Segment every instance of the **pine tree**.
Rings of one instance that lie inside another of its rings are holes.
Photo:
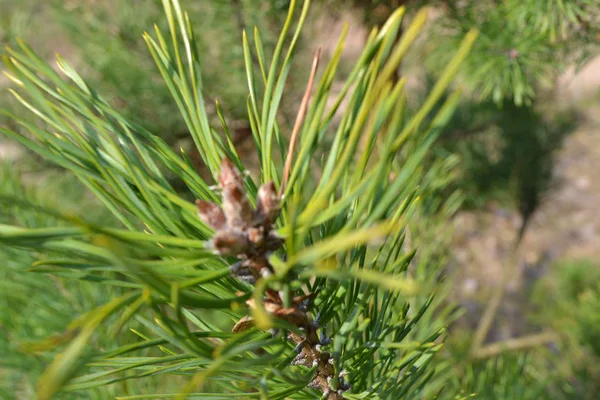
[[[248,87],[248,113],[260,168],[256,174],[246,173],[218,102],[216,108],[221,126],[211,124],[204,98],[193,24],[176,0],[164,2],[167,28],[143,36],[211,178],[202,179],[186,153],[177,154],[161,138],[121,115],[63,59],[58,57],[59,74],[23,43],[7,52],[6,62],[16,98],[39,119],[35,122],[12,116],[28,133],[24,135],[2,127],[1,133],[72,173],[118,221],[116,225],[95,222],[12,194],[2,194],[3,205],[49,216],[60,223],[47,227],[0,225],[0,242],[36,258],[35,268],[73,280],[86,280],[110,289],[109,300],[75,319],[54,343],[67,343],[37,381],[37,398],[49,399],[59,392],[85,392],[119,382],[160,381],[163,392],[117,392],[118,398],[348,398],[432,398],[442,387],[432,377],[445,367],[431,363],[441,347],[445,322],[436,320],[439,265],[404,245],[410,221],[420,213],[422,197],[436,185],[437,176],[419,167],[458,102],[458,94],[452,95],[436,108],[478,34],[471,30],[416,115],[405,119],[405,79],[392,84],[390,78],[427,19],[424,11],[415,15],[400,41],[395,40],[405,10],[399,8],[379,31],[374,30],[331,110],[325,107],[343,47],[343,36],[331,61],[317,79],[318,51],[310,74],[298,70],[309,82],[288,144],[277,117],[300,31],[308,11],[308,0],[298,10],[294,0],[271,59],[267,59],[259,32],[242,36]],[[182,181],[196,203],[173,190],[168,174]],[[343,98],[349,102],[338,127],[331,124]],[[100,346],[93,339],[100,330],[112,345]],[[330,149],[322,147],[329,134],[335,138]]]
[[[350,2],[364,11],[366,25],[374,28],[338,95],[331,90],[339,72],[345,33],[326,67],[316,53],[311,69],[298,54],[310,2],[264,1],[269,7],[249,7],[246,1],[203,5],[228,18],[222,57],[243,60],[245,71],[224,72],[228,62],[206,63],[206,43],[196,3],[186,15],[177,0],[168,0],[156,29],[143,40],[166,88],[159,91],[134,32],[159,14],[158,6],[132,18],[135,8],[124,7],[116,33],[102,30],[109,18],[82,28],[69,13],[63,20],[88,49],[85,57],[104,79],[85,78],[59,56],[57,72],[23,42],[9,49],[5,58],[16,99],[30,116],[7,114],[12,121],[0,132],[71,175],[53,174],[47,187],[26,188],[10,166],[2,166],[0,247],[2,309],[23,311],[0,315],[0,352],[9,355],[0,368],[0,395],[34,398],[25,379],[38,375],[37,398],[329,398],[485,398],[496,399],[579,398],[597,388],[595,337],[597,286],[590,283],[581,299],[564,287],[545,315],[553,333],[483,346],[494,307],[470,350],[472,337],[445,345],[446,327],[459,316],[446,297],[451,287],[443,275],[449,246],[448,221],[464,199],[456,184],[475,205],[484,183],[509,187],[523,217],[523,231],[549,185],[553,154],[573,125],[548,117],[547,98],[555,77],[566,65],[583,62],[597,44],[599,7],[593,0],[476,2],[416,1]],[[577,354],[565,373],[547,373],[558,361],[503,353],[507,346],[522,349],[551,341]],[[428,86],[419,105],[407,101],[405,73],[417,55],[427,59]],[[255,153],[241,155],[230,121],[248,118]],[[485,136],[500,133],[502,161],[495,163],[476,150]],[[297,82],[307,86],[292,129],[281,118],[297,95]],[[171,131],[184,132],[195,146],[174,152]],[[269,16],[269,28],[245,33],[238,48],[233,43],[244,28]],[[436,6],[442,14],[427,25],[422,5]],[[92,59],[98,48],[117,36],[105,58]],[[279,38],[270,29],[277,21],[284,25]],[[577,373],[579,388],[566,381]],[[254,157],[259,168],[243,164]],[[281,11],[290,5],[290,15],[283,19]],[[118,103],[110,86],[120,88]],[[491,303],[501,301],[504,285]],[[569,314],[568,322],[553,317]],[[481,32],[476,42],[473,25]]]

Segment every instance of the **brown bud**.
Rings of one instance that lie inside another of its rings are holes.
[[[247,238],[240,232],[228,230],[224,231],[220,231],[216,233],[212,240],[212,244],[217,252],[222,255],[234,255],[234,256],[245,253],[249,248],[250,244]]]
[[[238,228],[242,229],[248,226],[252,221],[252,208],[246,196],[242,175],[235,165],[229,159],[224,158],[222,162],[220,174],[218,180],[222,190],[223,202],[222,206],[228,224],[230,228]]]
[[[228,158],[224,158],[222,161],[220,174],[218,178],[220,187],[224,189],[231,186],[243,186],[243,180],[242,176],[240,172],[237,168]]]
[[[223,188],[223,209],[227,222],[230,227],[243,229],[247,227],[251,224],[253,214],[251,205],[245,194],[244,189],[242,185],[230,185]]]
[[[201,200],[196,200],[196,204],[198,209],[198,214],[203,222],[211,227],[215,230],[220,230],[224,228],[226,223],[226,218],[224,213],[222,209],[217,205],[213,203]]]
[[[256,246],[261,246],[264,241],[265,237],[263,227],[258,227],[260,228],[249,228],[247,231],[248,237],[251,242]]]
[[[259,189],[257,197],[257,206],[256,213],[258,218],[270,224],[276,220],[280,212],[280,200],[273,182],[272,181],[264,184]]]

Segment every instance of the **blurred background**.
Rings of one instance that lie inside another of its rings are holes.
[[[595,399],[600,387],[600,126],[600,3],[596,0],[464,0],[322,0],[314,1],[303,36],[283,101],[281,126],[292,126],[304,89],[307,72],[315,49],[322,46],[325,63],[334,50],[345,22],[350,25],[339,78],[340,85],[359,54],[371,29],[382,24],[397,7],[406,5],[409,15],[424,6],[430,9],[427,29],[398,70],[396,79],[407,78],[408,103],[419,105],[468,30],[476,26],[481,34],[455,85],[463,90],[463,98],[456,114],[431,154],[431,159],[446,158],[452,167],[437,196],[459,191],[465,201],[450,219],[427,225],[432,236],[451,229],[451,238],[440,251],[447,252],[446,272],[454,279],[449,300],[464,307],[464,315],[452,325],[448,348],[459,358],[479,321],[491,290],[502,283],[507,269],[511,271],[506,293],[486,342],[516,338],[552,329],[571,338],[565,349],[542,343],[543,350],[535,354],[528,374],[538,382],[550,382],[545,398]],[[95,90],[123,114],[163,138],[176,149],[184,148],[194,161],[193,144],[178,111],[140,35],[163,21],[160,0],[98,0],[68,1],[0,0],[0,44],[11,47],[21,38],[53,65],[56,52],[69,61]],[[18,271],[30,266],[33,259],[0,247],[0,354],[10,355],[0,358],[0,398],[30,398],[32,382],[51,356],[26,344],[61,332],[72,318],[104,295],[96,286],[63,282],[45,275],[25,276]],[[221,104],[239,150],[251,166],[254,161],[253,144],[246,114],[246,79],[240,33],[259,27],[266,51],[273,49],[290,0],[183,0],[199,39],[207,106],[217,124],[216,99]],[[105,218],[90,196],[71,177],[10,142],[0,139],[0,185],[3,191],[56,200],[93,219]],[[0,75],[0,124],[18,131],[9,114],[24,114],[9,93],[10,82]],[[51,222],[35,220],[14,210],[0,210],[0,220],[40,227]],[[547,361],[559,351],[561,363]]]

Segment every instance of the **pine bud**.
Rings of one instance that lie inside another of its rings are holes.
[[[231,228],[244,229],[248,227],[252,222],[253,214],[250,202],[248,200],[245,194],[240,188],[234,187],[230,188],[224,189],[223,194],[223,208],[227,223]]]
[[[262,245],[265,239],[264,230],[262,227],[260,228],[249,228],[247,231],[249,240],[256,246],[258,247]]]
[[[257,206],[256,210],[257,218],[267,224],[271,224],[278,218],[280,211],[280,200],[273,182],[272,181],[262,185],[259,190],[257,196]]]
[[[230,228],[237,228],[242,229],[247,227],[252,223],[253,213],[251,205],[245,194],[245,189],[243,183],[243,177],[231,161],[225,158],[222,163],[221,172],[219,178],[219,183],[222,189],[223,202],[223,210],[228,224]]]
[[[244,233],[228,230],[217,232],[213,238],[212,241],[213,246],[218,253],[222,255],[232,255],[234,256],[245,253],[249,248],[250,244],[247,238],[242,234]]]
[[[242,175],[232,162],[227,158],[223,158],[221,166],[221,170],[218,179],[220,187],[223,188],[242,183],[243,181]]]
[[[198,210],[198,214],[203,222],[211,227],[215,230],[220,230],[224,228],[226,224],[226,218],[224,213],[222,209],[217,205],[213,203],[201,200],[197,200],[196,203]]]

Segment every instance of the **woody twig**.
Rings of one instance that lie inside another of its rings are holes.
[[[200,219],[216,231],[210,243],[213,249],[220,255],[237,257],[241,260],[230,267],[231,273],[238,278],[252,284],[272,275],[274,271],[269,261],[269,255],[281,247],[284,242],[273,229],[274,224],[280,213],[280,195],[277,195],[273,182],[268,182],[261,186],[258,192],[256,209],[253,209],[246,195],[242,174],[229,159],[223,159],[218,181],[222,194],[222,206],[202,200],[197,200],[198,212]],[[268,288],[263,299],[265,310],[275,318],[284,320],[296,326],[303,335],[291,332],[288,337],[295,345],[296,356],[292,364],[315,368],[315,373],[308,386],[322,390],[324,399],[333,400],[343,399],[343,394],[350,386],[344,382],[344,371],[335,376],[335,371],[330,353],[322,349],[331,341],[322,334],[318,335],[319,326],[308,311],[308,302],[312,295],[300,295],[293,298],[290,307],[286,307],[279,292]],[[255,325],[251,316],[244,316],[233,328],[233,332],[242,332]],[[254,299],[247,301],[248,308],[255,308]]]

